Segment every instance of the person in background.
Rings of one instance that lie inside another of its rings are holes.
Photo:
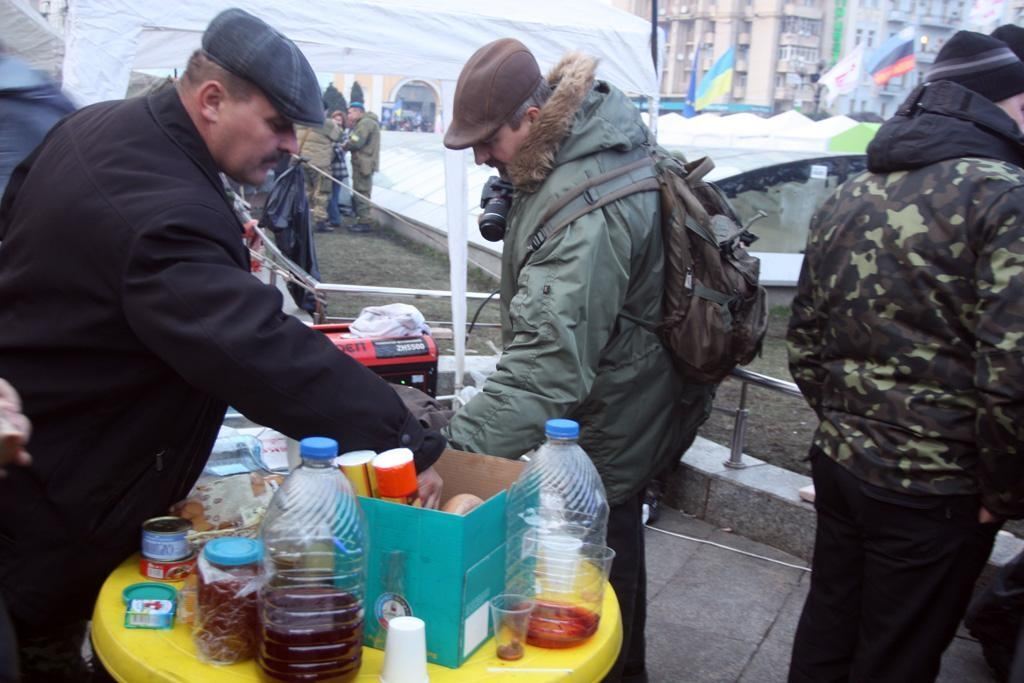
[[[75,107],[61,92],[58,86],[17,57],[5,51],[4,45],[0,41],[0,120],[3,124],[0,128],[0,196],[2,196],[13,170],[43,139],[52,126],[62,117],[74,111]]]
[[[1024,65],[1004,43],[979,33],[959,31],[943,46],[928,74],[868,146],[868,170],[839,187],[813,219],[787,334],[792,375],[820,420],[810,452],[816,496],[817,526],[810,590],[795,634],[789,681],[933,681],[938,674],[941,655],[953,637],[1003,519],[1024,517],[1024,365],[1020,340],[1024,332],[1024,268]]]
[[[1009,681],[1015,657],[1024,668],[1024,655],[1018,643],[1024,636],[1024,553],[1020,553],[1000,569],[982,592],[971,601],[964,618],[964,626],[981,644],[986,661],[999,681]],[[1020,58],[1024,58],[1024,28],[1008,23],[991,32],[993,37],[1003,41]],[[1024,681],[1024,676],[1014,680]]]
[[[333,145],[341,139],[343,129],[332,116],[325,117],[320,126],[306,127],[298,127],[297,136],[299,149],[298,154],[308,160],[310,164],[325,173],[330,173],[333,159]],[[333,195],[333,182],[316,170],[307,166],[304,169],[310,213],[314,216],[321,195],[327,194],[328,200],[324,209],[329,221],[317,220],[314,225],[315,232],[329,232],[334,227],[340,227],[340,220],[331,220],[331,203],[330,199]]]
[[[10,469],[0,483],[0,595],[7,603],[18,638],[23,681],[88,681],[80,656],[84,627],[104,578],[139,548],[140,525],[185,498],[204,466],[229,404],[256,422],[296,439],[312,435],[330,436],[349,449],[408,447],[414,452],[422,500],[436,507],[441,482],[432,466],[446,444],[440,434],[423,429],[388,384],[298,320],[281,312],[281,293],[250,275],[242,228],[219,175],[258,186],[282,156],[298,152],[294,123],[322,124],[320,89],[312,69],[296,45],[254,15],[231,8],[213,18],[177,86],[147,97],[95,104],[63,119],[13,175],[0,209],[0,372],[17,388],[32,426],[32,464]]]
[[[496,369],[476,396],[454,415],[444,432],[455,448],[514,459],[543,442],[545,420],[556,417],[572,418],[581,424],[580,444],[593,461],[604,483],[610,506],[607,541],[617,554],[609,577],[619,601],[623,624],[623,646],[607,681],[645,681],[646,574],[641,509],[645,486],[656,474],[683,455],[710,410],[711,386],[684,385],[659,337],[634,320],[660,321],[664,284],[659,192],[631,193],[579,218],[531,252],[527,248],[546,211],[589,179],[648,155],[654,142],[638,111],[616,87],[595,78],[597,59],[578,53],[568,54],[544,77],[530,49],[515,39],[502,39],[481,47],[462,68],[454,98],[453,121],[443,140],[448,149],[472,148],[476,162],[493,167],[514,186],[504,239],[500,293],[503,351]]]
[[[349,121],[353,127],[344,148],[352,154],[352,181],[353,195],[352,200],[356,216],[355,223],[349,227],[350,232],[361,233],[370,232],[373,228],[369,200],[372,190],[372,177],[374,172],[379,171],[380,141],[380,132],[379,119],[374,112],[366,112],[362,102],[352,101],[348,109]]]
[[[11,385],[0,378],[0,479],[5,475],[5,468],[10,465],[27,466],[31,463],[31,458],[25,448],[31,432],[31,424],[22,411],[20,397]],[[1,595],[0,598],[0,683],[15,683],[19,680],[17,650],[15,635]]]
[[[331,181],[331,192],[327,207],[328,221],[328,227],[340,227],[342,223],[342,216],[354,216],[351,205],[351,190],[347,187],[350,183],[346,153],[344,146],[348,139],[346,112],[338,110],[331,113],[331,117],[339,128],[341,134],[337,140],[332,143],[332,153],[330,171],[332,175],[339,183]]]

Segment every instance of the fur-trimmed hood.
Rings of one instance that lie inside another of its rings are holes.
[[[510,181],[521,191],[532,192],[537,190],[557,165],[610,148],[629,149],[645,140],[646,136],[638,112],[619,91],[594,77],[598,62],[597,58],[577,52],[572,52],[565,55],[546,77],[554,92],[540,111],[540,115],[507,170]]]

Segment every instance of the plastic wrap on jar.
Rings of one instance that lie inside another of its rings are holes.
[[[259,640],[258,606],[257,599],[261,581],[260,561],[262,557],[262,544],[252,539],[230,537],[215,539],[208,543],[198,561],[197,568],[198,581],[197,604],[193,627],[193,637],[199,659],[207,663],[228,665],[255,657]]]

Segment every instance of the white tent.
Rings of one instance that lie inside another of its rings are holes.
[[[814,122],[776,133],[772,138],[778,149],[790,150],[803,149],[827,152],[829,140],[839,134],[857,125],[859,122],[842,115],[838,115],[819,121]]]
[[[27,0],[0,0],[0,40],[6,49],[22,58],[33,68],[44,72],[51,77],[59,79],[60,70],[64,55],[64,43],[62,38]]]
[[[648,96],[657,96],[656,70],[651,62],[650,25],[646,20],[597,0],[520,0],[514,3],[486,3],[473,0],[313,0],[286,4],[276,0],[183,0],[176,2],[148,0],[77,0],[70,5],[66,34],[65,90],[81,104],[124,96],[131,69],[183,67],[189,54],[199,46],[201,34],[216,13],[234,5],[256,14],[296,42],[318,72],[391,74],[441,80],[444,126],[448,125],[455,85],[461,66],[478,47],[500,37],[516,37],[530,47],[544,70],[551,67],[569,50],[577,49],[601,58],[597,75],[625,90]],[[445,161],[446,190],[457,385],[462,383],[466,309],[466,173],[464,152],[447,151]]]

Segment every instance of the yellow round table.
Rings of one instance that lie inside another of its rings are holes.
[[[103,585],[94,610],[92,625],[92,641],[95,652],[111,675],[123,683],[204,683],[261,681],[255,661],[226,666],[210,666],[197,660],[189,625],[177,624],[170,630],[125,629],[124,625],[125,607],[121,592],[130,584],[146,581],[139,571],[139,557],[133,556],[114,571]],[[458,670],[429,663],[428,672],[431,683],[492,681],[499,680],[596,682],[601,680],[611,668],[620,649],[622,637],[621,619],[614,591],[606,586],[599,629],[586,643],[570,649],[554,650],[526,646],[524,658],[514,662],[498,660],[492,641],[485,642]],[[364,646],[362,665],[356,681],[376,683],[383,661],[383,652]]]

